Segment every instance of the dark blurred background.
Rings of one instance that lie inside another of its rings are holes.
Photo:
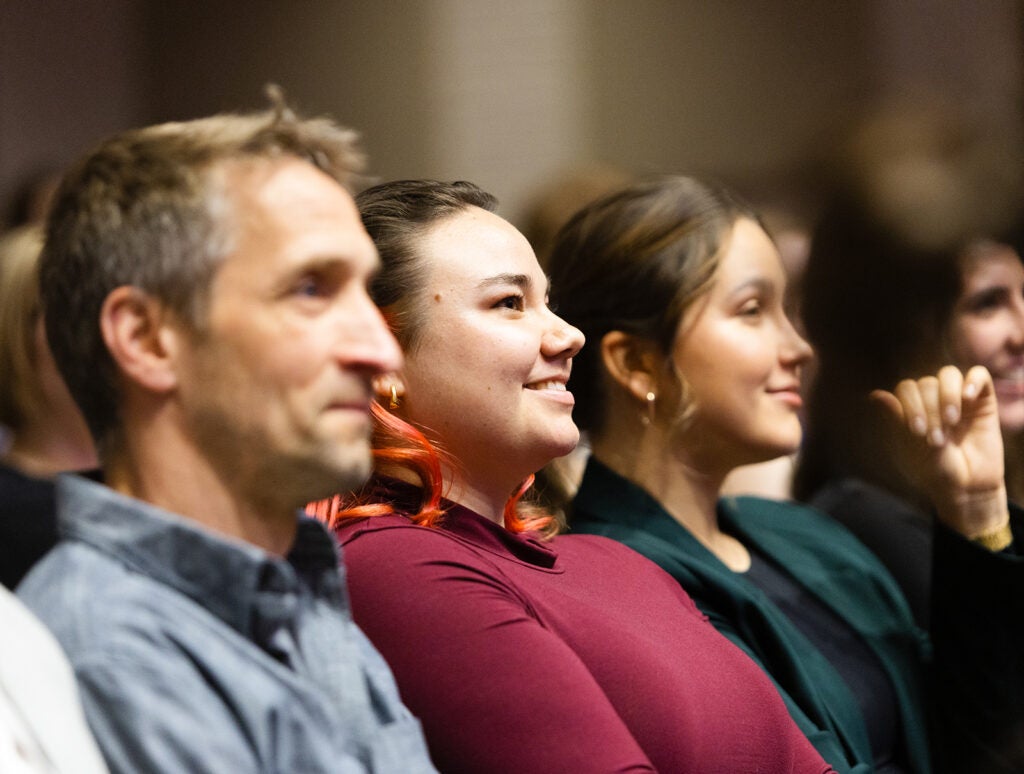
[[[304,113],[326,113],[362,131],[373,174],[383,179],[413,176],[471,179],[498,194],[505,214],[513,217],[549,181],[598,161],[635,174],[671,172],[710,174],[757,198],[813,197],[814,166],[846,130],[877,109],[930,104],[961,113],[993,134],[1015,143],[1021,134],[1024,81],[1024,13],[1018,0],[427,0],[0,0],[0,198],[8,202],[28,184],[58,169],[104,135],[124,127],[265,105],[261,87],[269,80],[282,84],[291,102]]]

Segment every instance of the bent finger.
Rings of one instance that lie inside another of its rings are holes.
[[[964,378],[963,397],[964,402],[974,402],[987,396],[994,391],[991,375],[985,366],[977,365],[969,369]]]
[[[874,401],[883,406],[886,411],[901,424],[905,422],[904,410],[900,400],[892,393],[888,391],[880,389],[876,389],[869,393],[869,398]]]
[[[928,417],[924,398],[921,391],[919,382],[911,379],[906,379],[899,382],[894,389],[894,394],[900,403],[902,408],[903,419],[910,432],[915,435],[923,437],[927,436],[929,428]]]
[[[934,446],[941,446],[945,441],[945,436],[940,399],[941,393],[939,379],[934,376],[924,376],[917,381],[918,390],[922,400],[927,426],[927,434],[928,442]]]
[[[938,371],[939,403],[942,420],[947,426],[951,427],[957,424],[962,414],[962,400],[965,380],[961,371],[956,366],[945,366]]]

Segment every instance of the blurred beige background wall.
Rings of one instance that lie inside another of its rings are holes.
[[[363,132],[374,174],[383,179],[411,176],[472,179],[499,195],[505,214],[516,214],[538,187],[565,171],[599,159],[635,172],[699,172],[757,189],[788,178],[822,150],[840,130],[880,101],[919,100],[935,95],[1010,132],[1020,132],[1024,85],[1022,5],[1018,0],[566,0],[204,0],[0,0],[0,194],[5,198],[38,170],[63,165],[100,136],[127,126],[263,105],[261,84],[277,81],[303,112],[325,112]]]

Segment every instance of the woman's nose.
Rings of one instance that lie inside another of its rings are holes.
[[[1008,333],[1008,340],[1011,346],[1017,350],[1024,350],[1024,298],[1017,298],[1013,308],[1011,318],[1011,327]]]
[[[545,338],[546,345],[549,349],[548,354],[552,356],[558,356],[573,357],[579,352],[585,342],[584,334],[577,328],[569,324],[561,318],[552,313],[554,323]]]
[[[809,343],[798,331],[788,316],[784,320],[783,324],[784,334],[786,339],[783,354],[787,361],[797,364],[801,364],[809,360],[813,355],[813,349]]]

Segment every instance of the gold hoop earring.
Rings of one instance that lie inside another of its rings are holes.
[[[646,403],[646,413],[641,415],[641,421],[643,425],[648,426],[654,422],[655,416],[655,408],[656,396],[653,391],[648,391],[645,397]]]
[[[390,410],[394,410],[398,408],[400,404],[400,399],[398,395],[397,387],[393,382],[390,386],[390,398],[388,407]]]

